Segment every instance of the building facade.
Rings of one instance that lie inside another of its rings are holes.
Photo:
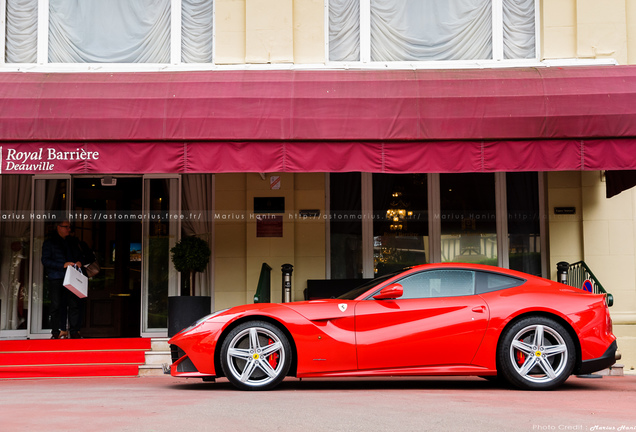
[[[70,215],[77,235],[95,250],[103,270],[92,282],[86,305],[85,334],[95,337],[166,336],[167,297],[181,294],[182,279],[171,264],[169,250],[182,235],[199,235],[210,243],[213,252],[207,271],[196,275],[195,292],[212,297],[213,310],[253,301],[263,262],[272,267],[272,300],[281,298],[281,264],[293,264],[293,300],[303,300],[308,280],[369,278],[415,263],[452,261],[488,263],[556,279],[556,263],[585,261],[615,300],[612,315],[626,370],[636,366],[636,193],[630,187],[607,199],[608,173],[626,174],[636,168],[634,106],[636,81],[636,8],[630,1],[530,0],[417,1],[377,0],[143,0],[137,1],[1,0],[0,115],[1,309],[0,338],[49,337],[47,287],[39,257],[43,240],[57,218]]]

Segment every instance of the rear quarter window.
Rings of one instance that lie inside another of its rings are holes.
[[[510,276],[497,273],[485,272],[477,272],[476,282],[476,293],[481,294],[516,287],[526,283],[525,279]]]

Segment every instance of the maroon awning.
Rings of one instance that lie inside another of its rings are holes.
[[[341,71],[234,71],[130,73],[0,73],[0,139],[3,173],[30,172],[276,172],[280,171],[459,172],[636,169],[636,67],[629,66],[463,70]]]

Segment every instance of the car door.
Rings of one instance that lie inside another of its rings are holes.
[[[450,365],[465,365],[470,364],[483,338],[489,319],[488,306],[475,292],[475,272],[461,269],[437,269],[414,273],[398,281],[403,286],[404,294],[399,299],[379,300],[369,299],[357,303],[355,311],[355,326],[359,370],[395,368],[409,368]]]

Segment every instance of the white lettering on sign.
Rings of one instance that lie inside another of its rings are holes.
[[[83,149],[76,149],[76,151],[57,151],[51,148],[48,148],[48,156],[49,160],[89,160],[91,159],[96,160],[100,157],[98,152],[88,152]]]
[[[2,147],[0,147],[0,173],[4,172],[25,171],[53,171],[55,167],[55,161],[75,161],[98,160],[100,156],[99,152],[95,151],[88,151],[78,148],[73,151],[61,151],[54,148],[42,148],[32,151],[19,151],[12,148],[6,149],[6,157],[3,151]]]

